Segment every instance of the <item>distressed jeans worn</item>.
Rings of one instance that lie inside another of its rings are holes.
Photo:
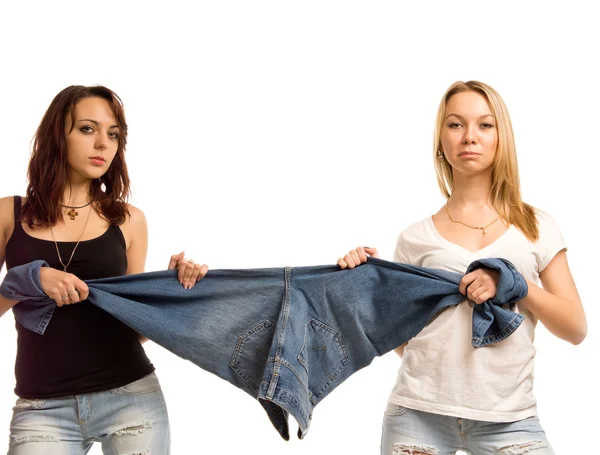
[[[10,427],[10,434],[8,455],[83,455],[89,452],[94,442],[99,442],[105,455],[133,454],[148,455],[168,455],[170,451],[170,432],[166,406],[159,382],[155,374],[151,373],[143,378],[121,387],[105,391],[59,398],[39,399],[18,399],[14,407]]]
[[[373,359],[408,341],[445,308],[461,303],[465,298],[458,290],[461,274],[368,258],[368,263],[353,269],[340,270],[338,266],[320,266],[233,270],[211,270],[193,289],[186,290],[176,280],[177,271],[163,271],[86,281],[90,291],[88,301],[81,304],[95,304],[151,340],[243,390],[261,403],[274,426],[284,439],[289,439],[288,414],[292,414],[299,426],[298,435],[301,439],[308,430],[314,407],[354,372],[370,364]],[[482,259],[470,264],[468,271],[483,267],[500,272],[496,298],[474,307],[472,343],[477,348],[503,340],[519,326],[524,317],[504,307],[523,298],[527,293],[527,284],[511,263],[503,259]],[[25,327],[42,334],[51,319],[55,304],[41,289],[39,273],[43,260],[11,268],[0,288],[3,297],[22,301],[13,308],[17,321]]]
[[[389,403],[384,415],[381,448],[381,455],[454,455],[458,450],[477,455],[555,455],[555,454],[536,416],[512,422],[491,422],[472,420],[460,417],[429,413],[406,408],[395,404]]]

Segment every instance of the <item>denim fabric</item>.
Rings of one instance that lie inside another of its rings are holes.
[[[239,270],[212,270],[192,289],[186,290],[176,281],[176,271],[163,271],[86,281],[90,290],[89,301],[107,311],[151,340],[238,387],[260,401],[283,439],[289,439],[288,412],[299,422],[299,437],[306,435],[314,407],[326,396],[353,373],[371,363],[374,357],[384,354],[414,337],[427,323],[444,309],[466,299],[458,291],[461,274],[368,258],[368,263],[351,270],[341,270],[336,266],[324,266]],[[502,307],[522,299],[528,293],[525,280],[508,261],[501,259],[482,259],[470,265],[468,271],[483,267],[500,271],[497,297],[474,307],[472,346],[479,347],[500,341],[512,333],[522,322],[522,316]],[[17,321],[29,329],[43,333],[55,304],[41,290],[39,271],[43,260],[10,269],[0,288],[0,292],[5,298],[23,300],[13,308]]]
[[[100,442],[104,455],[136,454],[168,455],[170,451],[170,431],[166,404],[156,375],[152,373],[143,378],[121,387],[105,391],[60,398],[40,399],[31,400],[19,398],[13,409],[13,415],[10,426],[10,438],[8,455],[80,455],[88,453],[94,442]]]
[[[537,417],[532,417],[512,422],[486,422],[414,410],[390,403],[384,415],[381,448],[381,455],[390,455],[410,453],[423,453],[441,455],[454,455],[457,450],[478,455],[522,455],[531,452],[531,455],[555,455]]]

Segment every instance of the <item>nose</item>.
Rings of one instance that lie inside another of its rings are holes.
[[[97,135],[95,143],[95,148],[103,150],[107,148],[108,140],[108,138],[106,134],[101,133]]]
[[[468,127],[463,131],[465,131],[463,139],[463,144],[475,144],[476,142],[476,137],[472,128],[473,127]]]

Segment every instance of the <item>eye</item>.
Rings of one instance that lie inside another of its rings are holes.
[[[485,129],[493,128],[495,126],[491,123],[484,123],[480,125],[482,126],[481,127]]]
[[[448,126],[449,128],[454,129],[460,128],[462,125],[460,123],[456,122],[451,122],[453,123],[449,123]]]
[[[94,131],[93,127],[92,127],[88,125],[83,125],[85,126],[80,127],[80,131],[84,133],[92,133]]]
[[[108,135],[110,138],[118,140],[120,136],[118,132],[116,131],[110,131],[108,134]]]

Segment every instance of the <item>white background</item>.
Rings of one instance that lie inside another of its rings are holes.
[[[0,196],[24,194],[31,137],[54,95],[70,84],[104,84],[124,99],[130,131],[127,157],[133,184],[133,203],[145,211],[151,229],[147,270],[165,269],[170,255],[185,249],[188,256],[215,269],[327,264],[357,245],[378,246],[383,258],[391,259],[397,234],[406,226],[436,211],[444,202],[436,184],[431,160],[434,115],[443,92],[455,80],[479,79],[499,90],[511,113],[516,138],[524,200],[552,213],[563,231],[572,271],[588,314],[590,334],[577,348],[553,337],[540,325],[537,331],[536,393],[541,421],[558,454],[591,453],[597,430],[598,387],[592,369],[597,362],[597,317],[598,199],[598,128],[599,124],[598,17],[585,2],[409,2],[307,1],[179,2],[1,2],[0,13]],[[291,442],[282,441],[259,404],[241,391],[149,342],[145,347],[158,372],[169,405],[174,454],[282,454],[379,453],[381,417],[400,361],[392,352],[350,378],[316,408],[308,436],[299,442],[293,420]],[[0,452],[7,446],[14,382],[15,329],[10,313],[0,320]]]

